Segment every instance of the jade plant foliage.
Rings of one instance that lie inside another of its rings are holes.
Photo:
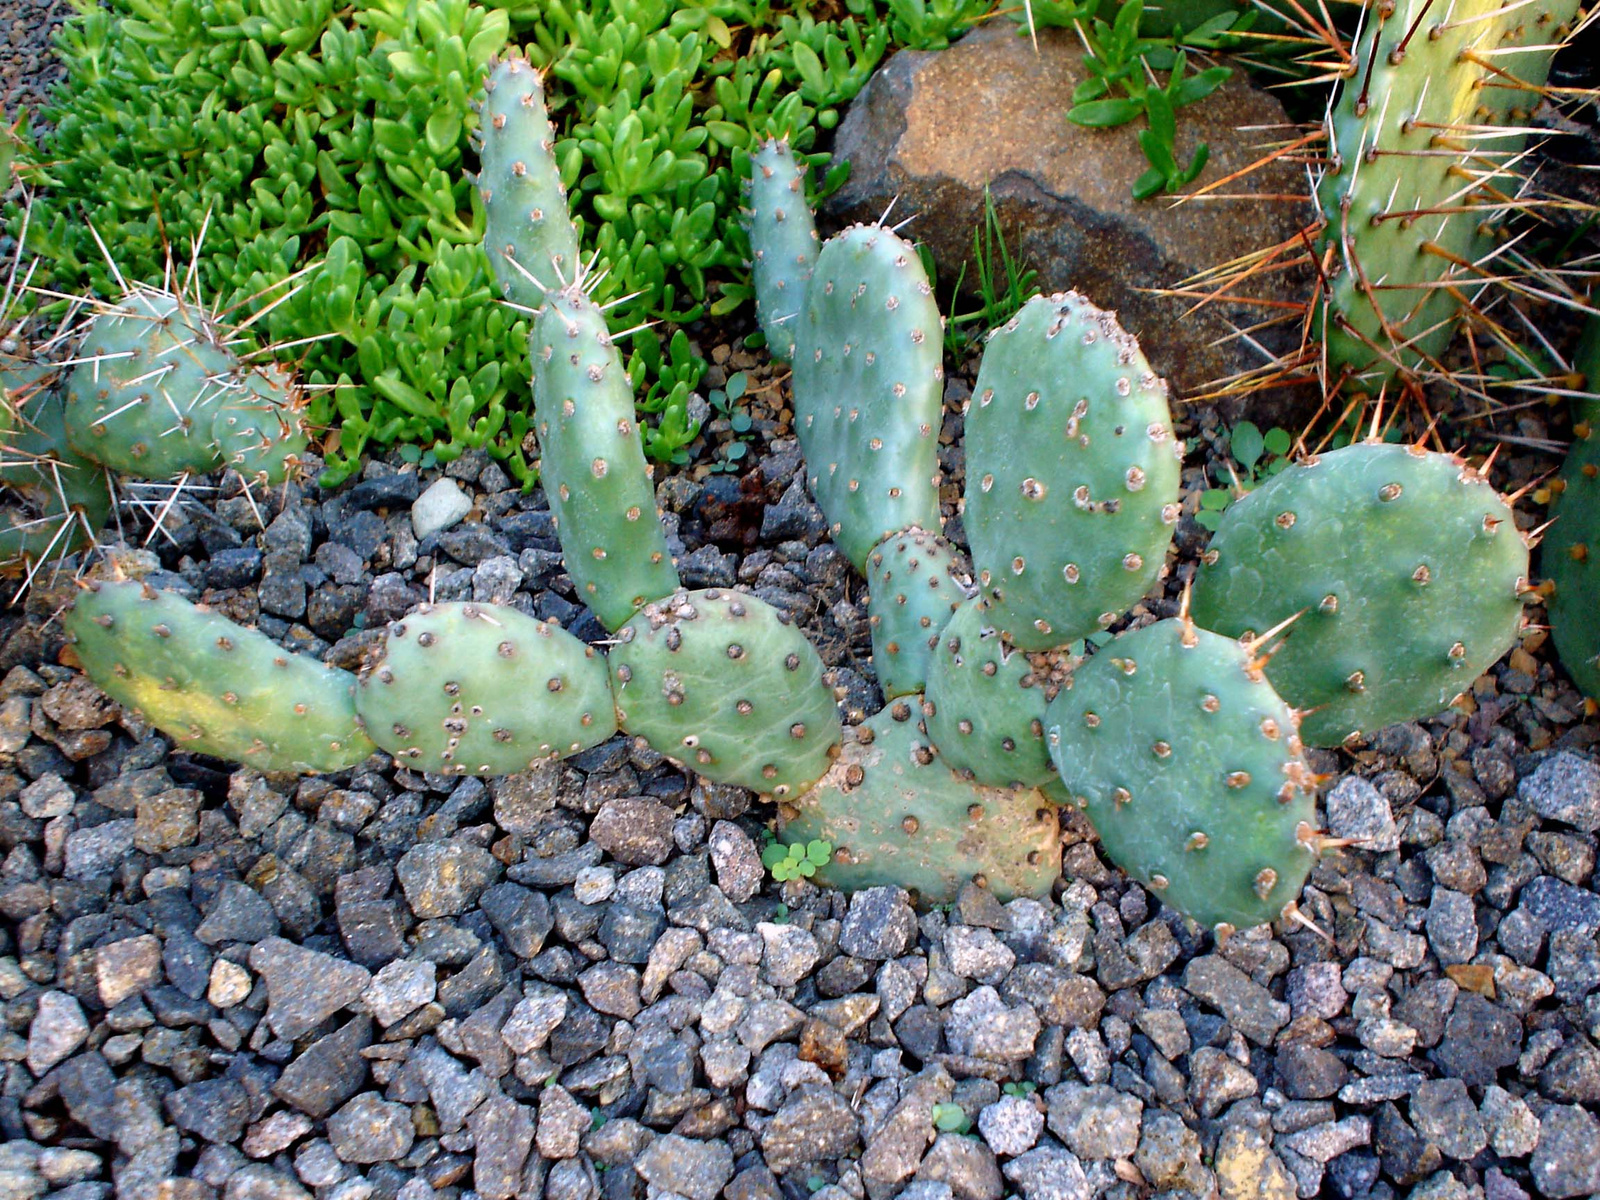
[[[614,328],[734,310],[748,298],[746,239],[738,220],[739,177],[754,139],[785,136],[803,157],[889,50],[890,25],[869,0],[841,20],[823,20],[760,0],[493,0],[353,0],[79,0],[57,43],[69,75],[47,115],[51,127],[23,168],[35,187],[27,247],[43,261],[34,281],[59,291],[121,295],[119,280],[159,280],[171,256],[182,262],[198,240],[199,285],[219,309],[260,310],[283,293],[272,287],[301,269],[300,290],[259,319],[252,332],[300,358],[332,483],[348,476],[371,445],[430,444],[440,461],[485,446],[525,483],[532,482],[526,316],[499,303],[484,249],[484,210],[473,182],[474,98],[491,58],[518,44],[549,76],[558,161],[585,254],[611,270],[593,298],[601,303],[632,295],[608,312]],[[675,338],[635,337],[628,373],[636,384],[646,452],[658,460],[680,459],[699,429],[686,407],[705,365]],[[18,233],[23,213],[13,200],[3,224]],[[108,264],[91,224],[118,265]]]

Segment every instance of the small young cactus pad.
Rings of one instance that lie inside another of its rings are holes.
[[[989,339],[966,417],[965,521],[980,589],[992,622],[1013,644],[1024,650],[1045,650],[1074,641],[1106,627],[1146,593],[1162,569],[1179,512],[1181,441],[1173,437],[1165,382],[1153,373],[1134,338],[1122,330],[1113,316],[1071,292],[1032,300]]]
[[[801,169],[787,142],[769,139],[752,152],[749,203],[749,233],[753,257],[752,268],[757,314],[772,357],[786,362],[792,357],[795,341],[795,325],[818,252],[818,237],[811,209],[806,200]]]
[[[679,593],[647,606],[619,632],[609,663],[619,724],[659,752],[713,781],[740,785],[781,798],[803,791],[823,775],[838,750],[841,720],[818,653],[785,613],[752,596],[715,589]]]
[[[1264,679],[1250,648],[1177,617],[1122,635],[1081,666],[1047,710],[1047,736],[1074,801],[1093,824],[1110,859],[1173,907],[1208,926],[1250,927],[1274,919],[1295,900],[1315,860],[1314,776],[1302,755],[1293,712]]]
[[[978,599],[962,603],[939,636],[923,708],[928,734],[948,766],[981,784],[1039,787],[1056,776],[1045,742],[1043,724],[1048,699],[1045,681],[1037,676],[1027,654],[1008,645],[990,623]]]
[[[542,454],[541,473],[569,573],[596,616],[611,631],[628,621],[644,602],[668,595],[680,586],[658,515],[635,413],[631,385],[600,309],[576,286],[549,295],[534,327],[531,343],[537,431]]]
[[[68,378],[66,405],[67,436],[73,449],[117,471],[140,478],[165,479],[183,472],[207,472],[221,466],[221,457],[213,440],[213,424],[218,407],[236,386],[237,357],[221,343],[205,314],[173,294],[137,289],[94,318],[78,352],[79,361]]]
[[[504,296],[527,307],[539,307],[546,289],[557,289],[575,281],[578,264],[578,236],[570,216],[554,153],[554,132],[545,108],[542,75],[518,54],[494,65],[484,87],[477,138],[481,166],[476,181],[485,209],[484,246]]]
[[[332,772],[354,767],[376,750],[358,723],[354,704],[355,676],[285,650],[265,636],[172,594],[130,582],[101,582],[83,593],[63,619],[85,673],[105,692],[175,739],[179,749],[232,759],[260,771]]]
[[[249,481],[274,486],[285,481],[294,470],[309,441],[290,376],[273,363],[242,374],[239,389],[219,407],[212,424],[212,438],[223,463]]]
[[[1462,459],[1413,446],[1368,442],[1304,459],[1228,507],[1199,570],[1194,596],[1194,619],[1205,627],[1232,636],[1263,633],[1299,614],[1266,672],[1285,700],[1309,712],[1300,729],[1308,745],[1337,745],[1352,735],[1439,712],[1512,646],[1522,626],[1522,594],[1527,587],[1529,551],[1508,507],[1483,476]]]
[[[372,740],[409,769],[448,775],[498,775],[522,772],[547,759],[566,757],[608,739],[617,728],[605,658],[570,633],[505,606],[469,603],[427,605],[391,624],[380,656],[362,674],[356,698],[357,711]]]
[[[916,249],[886,228],[857,225],[830,239],[819,254],[796,331],[793,387],[797,433],[806,459],[809,484],[843,553],[862,571],[872,550],[887,537],[913,527],[939,530],[937,445],[943,409],[942,320]]]
[[[914,528],[885,540],[870,554],[866,571],[870,591],[868,608],[873,650],[873,663],[883,696],[888,699],[923,691],[939,635],[955,611],[974,593],[970,578],[960,567],[954,547],[941,536]]]
[[[1038,790],[983,787],[961,778],[937,755],[920,718],[921,696],[899,699],[860,726],[846,730],[843,754],[815,789],[780,807],[779,839],[786,843],[822,840],[836,847],[829,863],[816,871],[816,882],[848,891],[893,884],[914,892],[923,906],[953,901],[965,883],[980,878],[1002,902],[1018,896],[1046,898],[1060,873],[1060,836],[1055,807]]]

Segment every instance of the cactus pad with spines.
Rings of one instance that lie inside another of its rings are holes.
[[[803,171],[786,141],[768,140],[751,153],[751,169],[749,233],[753,256],[752,269],[757,314],[772,357],[786,362],[792,357],[795,341],[795,326],[819,249],[814,217],[804,194]]]
[[[1540,570],[1553,589],[1547,601],[1552,638],[1564,666],[1582,691],[1590,697],[1600,697],[1600,316],[1589,320],[1574,363],[1589,394],[1573,401],[1573,440],[1559,477],[1551,490],[1557,494],[1549,513],[1555,519],[1540,545]]]
[[[1327,263],[1327,312],[1314,318],[1317,329],[1326,327],[1327,370],[1371,391],[1403,372],[1446,373],[1438,358],[1455,332],[1462,312],[1502,267],[1485,265],[1498,245],[1490,224],[1499,219],[1523,182],[1519,156],[1552,56],[1578,9],[1578,0],[1546,0],[1533,4],[1488,0],[1400,0],[1368,8],[1348,73],[1328,116],[1331,164],[1318,185],[1317,198],[1327,223],[1316,254]]]
[[[238,359],[222,343],[203,312],[172,294],[138,289],[94,317],[76,356],[81,360],[67,378],[66,421],[69,443],[80,453],[122,473],[148,479],[165,479],[183,472],[209,472],[222,464],[213,436],[213,420],[222,403],[237,386]]]
[[[1296,898],[1316,858],[1314,776],[1303,757],[1292,710],[1266,682],[1247,647],[1177,617],[1122,635],[1081,666],[1047,710],[1046,731],[1064,783],[1095,828],[1109,858],[1167,902],[1207,926],[1249,927],[1274,919]]]
[[[661,526],[635,414],[631,385],[600,309],[576,286],[549,295],[534,325],[531,344],[536,421],[542,455],[541,477],[555,519],[567,569],[578,586],[580,596],[610,631],[626,623],[644,602],[670,595],[680,585]]]
[[[924,710],[927,732],[947,765],[981,784],[1041,786],[1056,775],[1045,743],[1043,724],[1048,699],[1045,681],[1037,676],[1026,653],[1009,646],[989,622],[978,599],[963,603],[941,633],[929,671]]]
[[[678,593],[646,607],[619,632],[610,656],[612,687],[620,725],[659,752],[714,781],[735,784],[783,798],[807,789],[827,770],[840,742],[840,717],[818,653],[784,613],[751,595],[711,589]]]
[[[309,441],[290,376],[273,363],[247,372],[241,377],[239,389],[220,406],[212,423],[212,439],[224,465],[238,472],[245,480],[274,486],[288,479]]]
[[[572,222],[554,153],[555,134],[546,112],[541,73],[518,54],[494,65],[486,82],[476,141],[481,164],[476,181],[486,212],[484,246],[504,296],[527,307],[539,307],[546,289],[558,289],[575,281],[579,262],[578,235]]]
[[[867,566],[869,593],[868,609],[873,649],[873,664],[885,699],[923,691],[939,634],[962,603],[973,594],[970,578],[960,568],[954,547],[939,535],[914,528],[885,540],[870,555]]]
[[[1513,645],[1522,626],[1522,593],[1526,589],[1530,555],[1509,508],[1483,476],[1458,457],[1404,445],[1361,443],[1302,460],[1227,508],[1197,575],[1193,612],[1200,625],[1228,635],[1259,634],[1300,613],[1266,671],[1278,691],[1297,708],[1311,709],[1300,730],[1308,745],[1336,745],[1350,736],[1438,713]]]
[[[331,772],[350,768],[364,761],[376,748],[359,726],[354,704],[355,676],[283,649],[259,631],[242,626],[171,593],[152,591],[140,582],[101,582],[82,594],[63,619],[84,671],[103,691],[171,737],[180,749],[231,759],[259,771]]]
[[[965,521],[978,582],[991,621],[1016,647],[1044,651],[1103,629],[1140,599],[1159,576],[1179,513],[1181,442],[1173,436],[1165,384],[1150,368],[1134,339],[1120,328],[1114,316],[1071,292],[1032,300],[988,341],[965,420]]]
[[[113,506],[110,485],[103,468],[74,451],[67,442],[59,367],[14,361],[0,365],[0,387],[5,391],[0,413],[6,427],[0,437],[0,481],[11,490],[0,508],[0,570],[30,566],[43,559],[64,556],[88,544],[109,518]]]
[[[886,228],[856,225],[829,240],[818,256],[795,333],[793,384],[796,429],[806,460],[807,479],[841,550],[863,572],[869,554],[884,538],[913,527],[939,530],[937,446],[943,411],[942,322],[917,250]]]
[[[449,775],[500,775],[521,772],[547,759],[565,757],[608,739],[617,728],[605,658],[570,633],[505,606],[469,603],[427,605],[391,624],[380,655],[363,671],[356,698],[357,710],[372,740],[409,769]]]
[[[787,843],[822,840],[834,846],[833,860],[816,870],[815,882],[849,891],[892,884],[914,892],[923,906],[953,901],[964,884],[979,877],[1002,902],[1018,896],[1046,898],[1060,873],[1060,837],[1055,807],[1038,790],[985,787],[962,779],[938,756],[920,718],[920,696],[898,699],[862,725],[845,730],[844,751],[817,788],[780,806],[779,839]]]

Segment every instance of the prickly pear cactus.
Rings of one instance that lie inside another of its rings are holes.
[[[568,210],[566,195],[554,157],[554,132],[546,112],[541,73],[518,54],[494,65],[485,84],[476,138],[481,167],[475,181],[484,204],[486,219],[484,245],[504,296],[517,303],[536,308],[543,302],[545,290],[561,288],[575,280],[579,261],[578,238]]]
[[[843,753],[816,788],[780,806],[779,840],[789,843],[823,840],[835,846],[832,861],[816,870],[815,882],[849,891],[891,884],[913,891],[922,905],[952,902],[964,884],[978,877],[1002,901],[1018,896],[1046,896],[1060,872],[1060,837],[1055,807],[1037,790],[984,787],[961,778],[939,757],[920,719],[920,696],[898,699],[862,725],[846,730]]]
[[[867,571],[869,590],[868,610],[873,649],[873,664],[885,699],[923,691],[940,633],[956,610],[974,593],[970,578],[961,568],[954,547],[939,535],[914,528],[885,540],[869,556]]]
[[[980,590],[992,623],[1015,645],[1026,650],[1045,650],[1075,641],[1107,626],[1148,592],[1161,570],[1179,513],[1181,443],[1173,436],[1165,383],[1150,368],[1133,337],[1122,331],[1114,316],[1071,292],[1031,300],[1008,324],[990,335],[965,421],[965,520]]]
[[[1507,3],[1502,0],[1399,0],[1368,7],[1349,73],[1327,118],[1332,161],[1316,192],[1327,224],[1318,251],[1333,250],[1325,272],[1331,288],[1315,327],[1324,328],[1329,375],[1372,390],[1401,373],[1443,373],[1437,358],[1456,330],[1460,312],[1486,285],[1482,263],[1498,244],[1489,226],[1523,177],[1517,159],[1553,53],[1579,9],[1578,0]]]
[[[173,738],[180,749],[232,759],[260,771],[333,772],[358,765],[376,750],[358,723],[354,704],[355,676],[284,650],[259,631],[243,627],[171,593],[153,591],[140,582],[101,582],[82,594],[62,620],[86,674],[107,694]]]
[[[1248,927],[1276,919],[1297,897],[1317,855],[1313,774],[1302,756],[1294,712],[1266,682],[1250,648],[1181,619],[1171,619],[1122,635],[1081,666],[1047,710],[1046,729],[1064,781],[1116,863],[1174,907],[1208,926]]]
[[[59,387],[60,369],[47,365],[15,361],[0,365],[0,387],[5,395],[0,414],[6,428],[0,434],[0,481],[9,491],[0,507],[0,571],[25,570],[42,561],[70,554],[90,543],[109,518],[113,504],[110,483],[103,469],[71,449],[66,440],[63,402]]]
[[[609,661],[619,724],[659,752],[714,781],[736,784],[782,799],[809,788],[828,768],[840,743],[841,723],[819,654],[785,614],[753,596],[713,589],[678,593],[648,606],[619,632]]]
[[[795,326],[819,249],[814,217],[804,194],[803,171],[786,141],[768,140],[751,153],[751,181],[749,199],[749,233],[753,255],[752,268],[757,313],[771,356],[784,362],[792,358],[795,341]]]
[[[793,388],[797,433],[806,459],[809,487],[830,524],[834,540],[862,573],[871,551],[887,537],[910,528],[940,530],[937,447],[943,408],[942,321],[916,250],[886,228],[857,225],[830,239],[819,254],[796,331]]]
[[[363,671],[356,697],[356,709],[372,741],[408,768],[440,774],[502,775],[524,771],[546,759],[565,757],[606,740],[617,730],[605,658],[570,633],[505,606],[468,603],[427,605],[390,625],[380,656]]]
[[[927,731],[948,766],[981,784],[1042,786],[1057,774],[1045,745],[1043,723],[1047,702],[1047,680],[1036,673],[1028,655],[1008,645],[991,624],[977,599],[964,602],[940,634],[929,677],[923,710]]]
[[[1584,376],[1589,396],[1574,402],[1573,442],[1559,477],[1550,490],[1557,495],[1549,513],[1555,520],[1541,543],[1540,567],[1552,589],[1547,602],[1552,637],[1562,661],[1582,692],[1600,698],[1600,568],[1600,318],[1590,318],[1574,365]]]
[[[249,481],[274,486],[287,480],[299,464],[299,457],[310,443],[301,414],[296,388],[290,375],[273,363],[250,371],[241,376],[239,388],[220,406],[212,423],[212,440],[223,463]]]
[[[1522,596],[1528,585],[1529,553],[1508,506],[1483,477],[1462,459],[1413,446],[1363,443],[1302,460],[1230,506],[1198,570],[1193,611],[1200,625],[1227,635],[1261,634],[1300,613],[1266,673],[1286,701],[1308,712],[1300,732],[1309,745],[1331,745],[1395,722],[1431,716],[1444,708],[1514,644],[1523,623]]]
[[[569,571],[583,598],[607,629],[616,630],[645,602],[670,594],[680,586],[658,515],[635,413],[632,387],[599,308],[576,285],[550,295],[535,322],[531,341],[536,422],[542,455],[541,474]]]
[[[220,341],[203,312],[172,294],[137,289],[118,304],[99,313],[90,325],[67,383],[66,418],[68,441],[74,450],[117,471],[140,478],[165,479],[184,472],[205,472],[221,467],[221,458],[212,436],[216,412],[236,386],[237,359]]]

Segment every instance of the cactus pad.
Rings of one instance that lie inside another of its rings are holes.
[[[955,549],[943,538],[916,528],[886,539],[869,556],[867,571],[870,592],[868,608],[873,648],[873,663],[885,699],[923,691],[939,635],[955,611],[973,594],[970,578],[960,569]]]
[[[66,440],[63,401],[58,387],[59,371],[43,364],[13,363],[0,367],[0,387],[5,391],[0,416],[7,426],[0,438],[0,483],[6,484],[9,492],[0,508],[0,570],[29,567],[40,560],[68,555],[90,542],[109,518],[113,504],[109,481],[103,469],[71,449]]]
[[[1165,382],[1153,373],[1134,339],[1120,328],[1114,316],[1071,292],[1031,300],[1008,324],[990,335],[965,422],[965,520],[978,582],[991,622],[1021,650],[1045,650],[1077,640],[1106,627],[1142,597],[1160,574],[1179,513],[1181,442],[1173,436]]]
[[[670,594],[680,585],[660,522],[635,415],[632,388],[601,311],[577,286],[550,295],[535,323],[531,344],[537,431],[542,453],[541,476],[555,520],[567,568],[584,599],[607,628],[616,631],[643,603]]]
[[[1332,164],[1318,185],[1318,201],[1327,223],[1317,254],[1329,249],[1327,310],[1315,323],[1326,328],[1327,366],[1333,376],[1350,375],[1363,388],[1374,390],[1401,372],[1440,373],[1439,356],[1455,331],[1459,314],[1497,269],[1480,267],[1498,245],[1491,225],[1521,185],[1520,150],[1552,58],[1578,8],[1578,0],[1546,0],[1534,5],[1497,0],[1457,0],[1445,6],[1429,0],[1399,0],[1369,8],[1352,53],[1352,68],[1328,114]]]
[[[376,750],[358,723],[354,706],[355,676],[285,650],[257,630],[246,628],[171,593],[156,592],[137,582],[103,582],[83,593],[63,620],[84,670],[103,691],[175,739],[179,749],[232,759],[260,771],[330,772],[351,768]]]
[[[749,231],[757,314],[772,357],[786,362],[792,357],[795,341],[795,324],[818,253],[818,240],[814,218],[803,191],[803,171],[786,141],[768,140],[751,154],[751,170]]]
[[[1246,646],[1172,618],[1123,635],[1081,666],[1047,711],[1047,737],[1073,799],[1093,824],[1110,859],[1172,906],[1208,926],[1250,927],[1275,918],[1296,898],[1315,860],[1314,776],[1302,757],[1293,711],[1266,682]]]
[[[830,239],[819,254],[796,331],[793,386],[797,433],[807,462],[808,482],[842,551],[863,574],[868,555],[884,538],[910,528],[940,529],[937,444],[943,413],[942,321],[916,249],[885,228],[857,225]]]
[[[924,708],[927,732],[947,765],[981,784],[1041,786],[1056,775],[1044,739],[1043,722],[1049,697],[1044,680],[1037,676],[1027,655],[1009,645],[989,623],[980,603],[974,599],[962,604],[940,635],[930,670]]]
[[[545,759],[565,757],[606,740],[617,730],[604,657],[568,632],[505,606],[466,603],[427,605],[390,625],[381,655],[363,671],[356,698],[357,711],[374,742],[408,768],[441,774],[501,775],[525,771]]]
[[[619,632],[609,659],[619,724],[659,752],[714,781],[735,784],[783,798],[809,787],[827,770],[840,742],[840,718],[818,654],[785,614],[753,596],[716,589],[680,593],[648,606]]]
[[[229,396],[219,408],[212,424],[212,440],[224,464],[250,481],[273,486],[285,482],[299,462],[298,457],[310,443],[299,409],[297,392],[289,375],[273,363],[242,374],[239,391]]]
[[[915,892],[921,905],[951,902],[966,882],[980,878],[1002,902],[1018,896],[1047,897],[1060,872],[1060,834],[1054,806],[1038,790],[984,787],[960,778],[938,757],[919,718],[920,696],[899,699],[862,725],[846,730],[843,754],[816,788],[780,807],[779,839],[789,843],[822,840],[835,846],[832,860],[817,870],[815,882],[849,891],[892,884]]]
[[[1286,700],[1309,713],[1300,731],[1308,745],[1330,745],[1389,724],[1437,714],[1513,645],[1520,629],[1529,555],[1510,510],[1484,477],[1459,458],[1414,446],[1362,443],[1302,460],[1227,509],[1198,571],[1193,616],[1202,626],[1231,636],[1263,632],[1300,613],[1266,673]]]
[[[1560,476],[1551,489],[1558,495],[1550,511],[1555,520],[1541,543],[1541,571],[1553,588],[1547,603],[1552,637],[1563,664],[1582,691],[1590,697],[1600,697],[1600,560],[1600,318],[1590,318],[1575,363],[1591,395],[1574,402],[1573,440]]]
[[[222,464],[212,436],[215,413],[236,385],[237,358],[224,346],[202,311],[168,293],[137,290],[94,318],[77,354],[81,360],[68,378],[66,406],[67,439],[75,450],[119,472],[147,479],[164,479],[180,473],[212,471]]]
[[[486,211],[484,246],[504,296],[519,304],[537,308],[543,301],[545,289],[557,289],[574,281],[578,272],[578,236],[568,211],[566,195],[554,156],[554,132],[546,112],[541,74],[520,55],[494,65],[484,87],[477,138],[481,166],[476,181]]]

